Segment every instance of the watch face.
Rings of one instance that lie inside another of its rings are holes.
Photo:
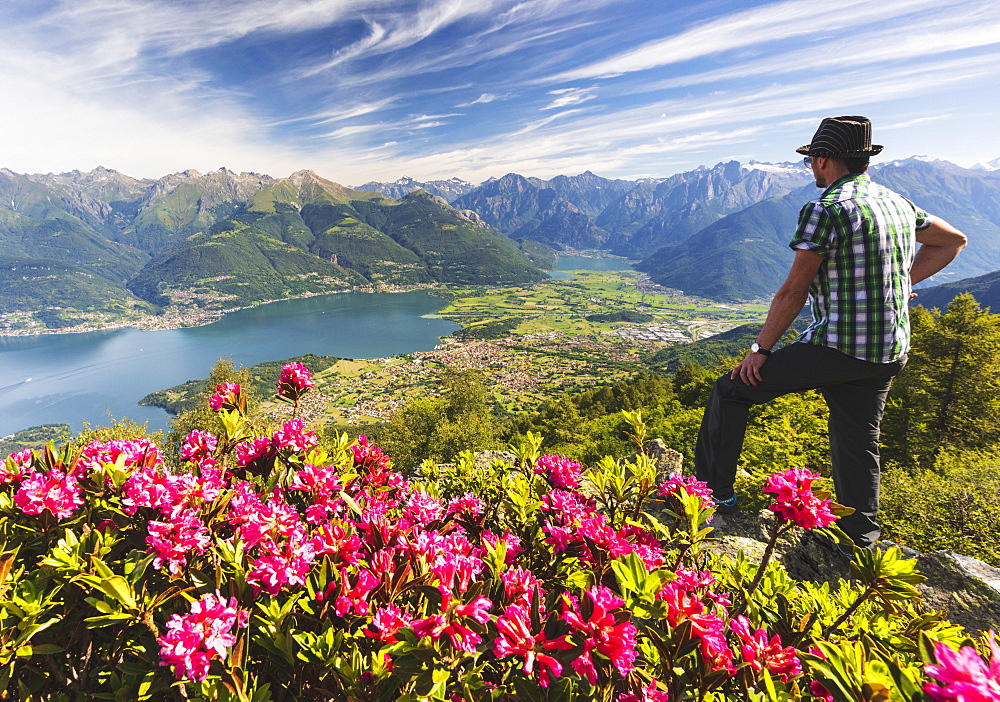
[[[756,353],[760,351],[760,347],[758,343],[754,342],[751,347],[751,352]]]

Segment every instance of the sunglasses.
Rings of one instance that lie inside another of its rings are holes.
[[[803,162],[804,166],[808,168],[811,167],[812,163],[812,158],[811,156],[807,156],[803,158]]]

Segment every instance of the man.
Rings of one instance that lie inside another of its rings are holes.
[[[830,409],[829,433],[837,501],[856,510],[838,523],[858,546],[870,547],[880,536],[877,514],[880,470],[879,449],[880,422],[891,382],[905,364],[910,341],[908,307],[912,285],[931,276],[949,264],[966,244],[966,236],[945,221],[931,216],[901,196],[872,182],[866,172],[869,158],[884,147],[872,144],[870,120],[857,115],[823,119],[810,144],[797,149],[824,194],[802,207],[796,232],[789,246],[796,252],[788,277],[774,296],[764,325],[748,355],[731,371],[717,380],[707,406],[696,446],[696,475],[711,487],[720,514],[737,511],[734,483],[750,406],[789,393],[818,388]],[[807,302],[811,298],[812,323],[792,344],[771,351]]]

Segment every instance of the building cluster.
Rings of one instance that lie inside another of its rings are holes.
[[[647,341],[677,343],[690,343],[691,339],[686,331],[667,327],[650,325],[652,326],[627,326],[616,329],[615,333],[623,339],[633,341]]]

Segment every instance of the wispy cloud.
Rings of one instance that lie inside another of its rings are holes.
[[[635,90],[649,92],[736,80],[748,77],[758,78],[793,73],[810,66],[822,66],[825,71],[914,60],[924,61],[941,54],[997,45],[997,38],[1000,34],[1000,11],[985,12],[985,8],[977,8],[971,13],[942,12],[936,22],[934,32],[926,32],[926,18],[891,29],[878,31],[876,39],[871,32],[835,37],[804,48],[778,52],[763,58],[738,62],[721,69],[683,74],[663,80],[646,82],[636,86]]]
[[[479,97],[474,100],[456,105],[457,108],[464,108],[479,104],[486,104],[504,99],[504,97],[502,96],[489,93],[482,93]]]
[[[812,0],[790,0],[744,11],[701,24],[680,34],[647,43],[632,50],[545,78],[544,82],[560,82],[617,76],[628,73],[647,70],[710,55],[759,44],[776,42],[809,35],[821,35],[824,27],[818,22],[816,3]],[[935,0],[883,0],[877,4],[866,0],[841,0],[837,7],[837,28],[842,32],[857,26],[869,26],[874,22],[911,12],[920,7],[936,4]]]
[[[541,110],[561,109],[569,106],[579,104],[593,99],[597,96],[592,89],[586,89],[571,88],[561,90],[549,91],[549,94],[559,95]]]

